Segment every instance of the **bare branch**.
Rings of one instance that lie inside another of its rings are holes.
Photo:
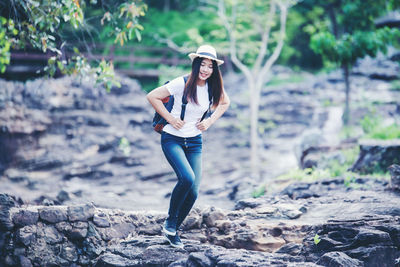
[[[157,34],[156,33],[153,37],[158,41],[165,44],[170,48],[173,50],[183,54],[192,52],[193,50],[193,49],[187,46],[180,46],[175,43],[171,38],[164,38],[160,36]]]
[[[279,1],[275,2],[277,3],[281,12],[280,13],[280,29],[279,40],[277,45],[273,53],[269,59],[267,61],[263,67],[260,73],[260,77],[265,77],[268,72],[273,64],[277,59],[281,51],[284,44],[285,35],[286,27],[286,21],[287,15],[288,3],[283,3]],[[261,85],[263,81],[262,82],[260,78],[257,82],[257,88],[261,88]]]
[[[269,11],[269,14],[266,21],[265,25],[265,29],[262,35],[262,38],[260,50],[256,60],[254,66],[255,71],[258,72],[261,66],[263,60],[266,55],[269,40],[270,32],[272,26],[272,22],[275,18],[276,9],[276,5],[274,1],[272,1],[271,4]]]
[[[226,9],[224,4],[224,0],[219,0],[218,5],[218,14],[222,20],[223,24],[226,29],[227,30],[230,41],[230,53],[232,62],[244,73],[246,77],[249,81],[253,82],[253,77],[252,77],[250,69],[242,62],[240,60],[237,56],[236,42],[236,38],[234,34],[234,30],[232,26],[229,22],[229,20],[226,14]],[[231,20],[233,21],[233,25],[234,24],[236,20],[236,6],[234,3],[233,7],[234,7]]]

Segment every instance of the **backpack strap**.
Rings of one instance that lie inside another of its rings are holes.
[[[182,103],[180,119],[183,121],[184,119],[186,107],[187,103],[188,103],[185,91],[186,84],[188,79],[188,76],[185,76],[183,77],[185,86],[184,85],[184,90],[182,98]]]
[[[207,110],[203,115],[200,121],[203,121],[205,118],[207,114],[207,113],[211,113],[212,97],[212,90],[210,86],[208,88],[209,104],[209,106]]]

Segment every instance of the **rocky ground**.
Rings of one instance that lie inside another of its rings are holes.
[[[113,209],[98,208],[91,204],[68,206],[20,206],[10,195],[0,194],[1,211],[0,218],[1,235],[0,241],[3,263],[7,266],[165,266],[366,266],[393,267],[400,261],[400,194],[388,188],[387,182],[366,178],[359,178],[349,185],[342,179],[325,180],[312,183],[299,183],[291,185],[274,197],[267,197],[244,199],[237,203],[234,210],[221,209],[210,206],[194,209],[184,223],[180,232],[185,246],[183,250],[170,247],[161,234],[161,226],[166,214],[153,211],[132,212]]]

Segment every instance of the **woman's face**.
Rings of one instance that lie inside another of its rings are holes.
[[[205,58],[202,61],[200,66],[199,77],[200,80],[204,80],[204,81],[208,79],[211,75],[213,71],[213,65],[212,60]]]

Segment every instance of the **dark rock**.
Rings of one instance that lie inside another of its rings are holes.
[[[382,231],[376,230],[364,230],[359,232],[355,238],[355,239],[351,245],[352,246],[367,246],[371,244],[388,245],[392,245],[392,241],[390,235],[387,233]]]
[[[347,254],[353,258],[356,258],[363,262],[365,266],[371,266],[390,267],[395,265],[395,259],[399,257],[399,252],[397,248],[393,246],[372,246],[374,247],[368,246],[370,247],[359,247],[355,249],[347,251]]]
[[[108,216],[104,213],[95,213],[93,218],[93,222],[96,226],[101,227],[108,227],[110,226],[110,222]]]
[[[63,238],[63,236],[59,233],[55,227],[46,225],[38,225],[37,232],[37,239],[42,238],[47,244],[54,245],[62,242]]]
[[[18,212],[12,215],[12,219],[13,223],[20,227],[23,226],[29,225],[36,224],[39,218],[39,214],[37,210],[19,210]]]
[[[57,197],[56,197],[59,202],[62,203],[68,200],[70,200],[70,198],[69,193],[63,190],[61,190],[57,195]]]
[[[203,220],[205,224],[209,227],[215,227],[218,220],[222,220],[227,218],[224,212],[222,212],[222,210],[211,209],[211,210],[205,213],[203,217]]]
[[[17,241],[25,245],[25,246],[29,246],[31,242],[35,239],[36,235],[37,229],[36,225],[30,225],[19,229],[18,230],[16,234],[16,237]]]
[[[62,155],[54,154],[49,152],[45,155],[43,155],[39,157],[35,157],[34,159],[25,160],[20,163],[21,168],[23,168],[32,171],[46,170],[50,170],[55,168],[60,167],[70,162],[70,160],[67,155]]]
[[[400,165],[392,164],[394,165],[389,166],[388,170],[390,171],[391,177],[390,187],[393,189],[398,190],[400,190]]]
[[[381,58],[374,59],[370,57],[366,57],[361,60],[359,60],[353,68],[353,73],[355,74],[367,76],[373,79],[385,80],[389,81],[391,80],[395,80],[399,78],[400,68],[397,63],[386,59],[381,57]]]
[[[77,221],[79,222],[74,222],[72,226],[72,229],[69,230],[67,234],[70,239],[73,240],[81,240],[85,239],[88,233],[88,224],[89,223],[85,222]]]
[[[314,197],[319,197],[320,195],[321,190],[310,190],[311,184],[307,183],[294,183],[285,188],[280,194],[284,195],[288,195],[291,198],[296,200],[297,199],[304,199]]]
[[[64,180],[68,180],[72,178],[77,177],[87,179],[100,179],[113,176],[113,173],[110,171],[106,171],[97,169],[93,169],[90,167],[86,167],[78,169],[73,169],[68,173],[64,175]]]
[[[192,253],[190,254],[186,264],[186,266],[191,266],[195,267],[199,266],[206,267],[211,267],[215,266],[215,262],[214,262],[203,253],[197,252],[196,253]]]
[[[62,209],[58,207],[48,207],[40,209],[39,210],[39,215],[41,219],[47,222],[52,223],[57,223],[59,222],[68,220],[68,216],[67,211],[66,209]]]
[[[283,246],[278,250],[277,249],[276,253],[288,254],[294,256],[300,255],[302,247],[302,246],[303,245],[294,243],[290,243]]]
[[[66,260],[70,263],[73,263],[78,261],[78,252],[74,244],[70,242],[67,242],[62,245],[62,247],[60,257]]]
[[[87,221],[92,218],[93,218],[94,214],[94,206],[91,204],[84,204],[86,205],[69,206],[68,209],[68,215],[69,221],[73,222],[76,221]]]
[[[186,259],[188,254],[186,250],[177,248],[170,247],[170,246],[166,247],[165,245],[153,245],[155,246],[150,246],[146,248],[140,256],[139,256],[143,264],[149,266],[153,265],[154,266],[168,265],[173,262],[177,261],[181,259]]]
[[[10,230],[13,228],[14,224],[11,219],[10,216],[9,209],[12,207],[18,206],[14,198],[7,194],[2,193],[1,195],[0,193],[0,230]]]
[[[136,266],[140,266],[141,264],[141,260],[139,259],[130,259],[117,255],[110,253],[105,253],[99,258],[94,266],[97,267],[121,267]]]
[[[169,171],[164,171],[157,168],[152,168],[154,169],[150,169],[140,172],[139,175],[140,179],[144,181],[155,179],[158,179],[165,176],[169,175],[173,172]]]
[[[334,251],[336,252],[329,252],[324,254],[317,262],[317,264],[328,267],[342,267],[355,266],[353,267],[360,266],[360,267],[364,266],[362,262],[356,259],[354,259],[350,257],[346,254],[342,252],[338,252]]]
[[[31,262],[27,257],[23,256],[19,256],[19,263],[21,267],[31,267],[33,266]]]
[[[385,172],[390,165],[395,164],[400,164],[400,140],[367,140],[360,143],[360,152],[358,158],[351,168],[351,171],[357,172],[363,174],[367,174],[375,172]]]
[[[239,210],[247,208],[253,208],[257,207],[261,205],[260,201],[254,198],[250,198],[246,199],[243,199],[236,202],[235,206],[235,210]]]
[[[61,223],[57,223],[55,226],[58,231],[64,233],[64,234],[69,233],[72,229],[72,225],[70,223],[66,222],[59,222]]]

